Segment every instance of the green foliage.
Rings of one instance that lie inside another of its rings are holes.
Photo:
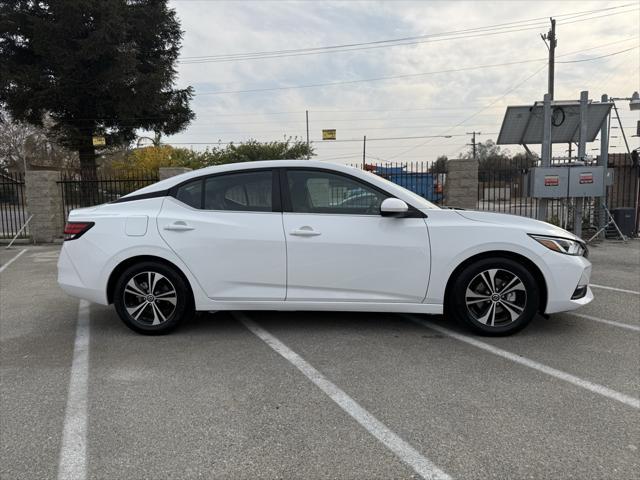
[[[262,143],[252,139],[246,142],[237,144],[231,144],[221,149],[214,148],[211,152],[213,162],[208,164],[210,165],[263,160],[290,159],[301,159],[313,155],[313,147],[307,148],[306,142],[295,139],[288,139],[284,141],[277,141]]]
[[[47,127],[62,144],[79,152],[81,167],[95,172],[95,148],[92,143],[92,135],[106,136],[107,148],[130,144],[138,128],[171,135],[181,130],[195,117],[188,105],[193,92],[191,87],[184,89],[172,89],[176,76],[175,63],[179,54],[182,32],[174,11],[167,6],[167,0],[0,0],[0,102],[16,120]],[[51,126],[43,125],[45,116],[52,120]]]
[[[176,148],[166,145],[146,147],[133,150],[125,160],[113,162],[112,169],[119,172],[142,171],[157,172],[158,168],[179,166],[195,169],[230,163],[264,160],[291,159],[300,159],[314,155],[312,146],[307,149],[306,142],[294,139],[289,139],[285,141],[262,143],[252,139],[245,143],[233,144],[219,148],[208,149],[203,151],[196,151],[184,148]]]
[[[432,164],[429,169],[430,173],[435,174],[440,174],[447,173],[448,169],[448,157],[445,155],[440,155]]]

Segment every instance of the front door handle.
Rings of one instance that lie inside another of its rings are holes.
[[[194,230],[194,227],[191,227],[186,224],[186,222],[182,221],[177,221],[172,224],[166,225],[163,230],[174,231],[187,231]]]
[[[313,228],[309,226],[304,226],[290,232],[290,235],[295,236],[310,237],[317,236],[321,235],[321,233],[317,231],[313,230]]]

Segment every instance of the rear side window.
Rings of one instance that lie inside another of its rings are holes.
[[[194,208],[200,209],[202,204],[202,181],[203,180],[199,179],[183,185],[178,188],[176,194],[176,199]]]
[[[272,171],[255,171],[222,175],[206,178],[204,184],[204,209],[210,210],[272,212]]]

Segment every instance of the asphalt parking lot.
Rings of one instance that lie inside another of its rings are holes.
[[[0,338],[1,342],[0,475],[2,479],[71,478],[75,479],[306,478],[500,478],[538,478],[623,479],[640,478],[640,240],[609,242],[591,248],[595,301],[575,314],[559,314],[547,319],[540,317],[518,335],[498,339],[473,336],[443,318],[389,314],[247,312],[202,314],[168,337],[144,337],[127,330],[111,308],[79,302],[59,291],[55,279],[58,246],[22,247],[0,251]]]

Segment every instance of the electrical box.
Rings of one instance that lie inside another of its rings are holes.
[[[529,173],[529,188],[528,192],[530,196],[538,198],[567,198],[569,190],[569,176],[568,167],[537,167],[531,169]]]
[[[572,167],[568,167],[569,173],[569,197],[603,197],[605,194],[606,183],[605,182],[605,167],[601,166],[576,166]]]
[[[613,176],[611,171],[602,166],[581,166],[535,167],[528,172],[528,187],[527,194],[532,197],[541,198],[593,197],[605,197],[606,186],[612,184]]]

